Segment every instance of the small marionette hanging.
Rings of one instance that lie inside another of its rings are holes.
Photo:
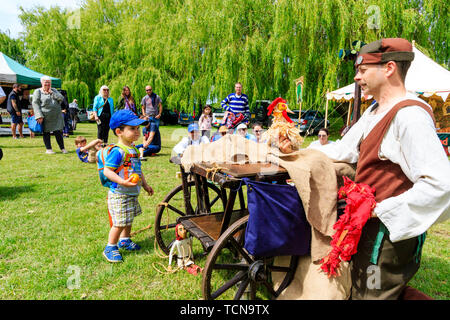
[[[274,147],[278,147],[278,142],[280,141],[280,137],[287,137],[291,141],[292,149],[295,151],[299,149],[304,139],[300,136],[300,132],[298,128],[296,128],[294,123],[289,117],[287,113],[294,113],[288,108],[286,100],[285,100],[280,97],[274,100],[268,107],[268,115],[273,115],[272,124],[267,131],[263,134],[262,139],[267,141],[268,145]]]
[[[177,265],[179,269],[184,269],[191,274],[196,275],[202,272],[202,268],[196,265],[193,260],[192,243],[192,237],[187,237],[187,231],[182,224],[176,224],[175,231],[176,239],[172,245],[170,250],[169,257],[169,261],[168,270],[172,272],[172,260],[175,253],[177,260]]]

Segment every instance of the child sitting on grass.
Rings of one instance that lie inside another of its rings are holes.
[[[110,127],[118,138],[118,142],[106,157],[103,172],[106,177],[112,182],[108,194],[108,210],[111,228],[109,234],[108,243],[104,250],[103,254],[108,262],[122,262],[123,260],[119,252],[119,248],[131,251],[139,250],[140,246],[133,242],[130,238],[132,225],[134,218],[141,213],[141,209],[138,199],[141,185],[149,195],[153,195],[154,191],[147,183],[141,168],[141,163],[139,157],[139,153],[133,143],[139,139],[140,135],[139,125],[146,124],[146,120],[140,119],[132,112],[128,110],[119,110],[112,115],[110,122]],[[132,182],[133,177],[131,177],[133,173],[139,174],[139,182]]]
[[[89,163],[94,163],[96,162],[95,153],[99,150],[101,149],[103,141],[101,139],[97,139],[92,141],[88,144],[87,145],[87,140],[86,138],[82,136],[78,136],[75,140],[76,150],[76,152],[79,158],[82,162]]]

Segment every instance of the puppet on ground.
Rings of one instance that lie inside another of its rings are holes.
[[[177,264],[179,269],[184,269],[191,274],[196,275],[202,272],[202,268],[196,265],[193,260],[192,245],[192,238],[187,236],[187,231],[182,224],[177,224],[175,228],[176,239],[172,245],[169,255],[169,263],[168,270],[171,271],[172,269],[171,265],[175,249],[176,251]]]
[[[286,113],[293,113],[288,107],[285,100],[280,97],[274,100],[268,107],[268,115],[273,115],[273,119],[272,124],[267,131],[263,134],[262,139],[267,141],[268,145],[274,147],[279,147],[278,143],[281,137],[286,137],[291,141],[292,149],[295,151],[299,149],[303,141],[303,139],[300,135],[299,129],[295,127],[294,123],[289,117]]]

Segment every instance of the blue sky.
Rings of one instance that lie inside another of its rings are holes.
[[[36,6],[44,6],[45,8],[49,8],[53,6],[57,6],[65,8],[76,9],[80,4],[83,0],[0,0],[0,30],[3,32],[9,31],[11,37],[15,38],[19,37],[19,33],[24,31],[20,22],[18,16],[20,12],[19,7],[21,6],[25,9],[30,9]]]

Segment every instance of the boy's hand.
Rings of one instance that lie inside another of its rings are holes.
[[[130,177],[127,179],[122,181],[122,183],[119,183],[123,186],[128,187],[133,187],[137,185],[139,183],[135,183],[131,181],[132,179],[132,177]]]
[[[154,193],[154,189],[153,191],[152,187],[147,184],[146,184],[144,185],[143,186],[144,189],[151,197]]]

